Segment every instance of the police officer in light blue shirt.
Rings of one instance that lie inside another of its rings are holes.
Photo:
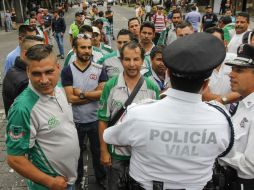
[[[208,79],[214,69],[224,60],[226,52],[223,43],[210,34],[202,33],[196,33],[181,38],[175,41],[164,49],[163,54],[163,60],[166,66],[170,70],[169,74],[171,79],[172,89],[166,91],[167,97],[161,100],[149,102],[138,105],[131,105],[125,114],[116,125],[106,129],[103,136],[105,142],[121,146],[131,146],[130,172],[130,183],[132,190],[140,189],[153,190],[151,189],[162,190],[170,189],[179,190],[202,190],[206,184],[212,177],[212,171],[214,160],[230,146],[230,130],[228,122],[224,114],[202,101],[201,94],[202,90],[206,88],[208,84]]]

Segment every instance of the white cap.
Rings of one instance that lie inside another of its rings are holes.
[[[97,33],[100,34],[100,31],[98,27],[92,26],[93,32],[93,33]]]

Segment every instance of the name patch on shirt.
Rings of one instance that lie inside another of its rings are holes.
[[[181,128],[169,128],[165,129],[155,128],[149,131],[148,143],[151,150],[164,155],[180,157],[185,156],[202,156],[202,152],[209,147],[209,145],[213,145],[218,144],[216,134],[215,132],[207,129],[189,129],[189,130]]]

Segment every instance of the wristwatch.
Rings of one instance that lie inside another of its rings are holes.
[[[81,99],[85,99],[84,91],[83,93],[82,91],[79,95],[80,100]]]
[[[224,105],[228,103],[228,98],[224,96],[221,98],[223,105],[224,103]]]

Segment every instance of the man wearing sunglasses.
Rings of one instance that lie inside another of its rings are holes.
[[[101,41],[101,35],[100,31],[98,27],[93,26],[92,29],[93,29],[92,38],[92,45],[99,51],[104,55],[114,52],[113,51],[111,47],[107,45],[102,42]]]

